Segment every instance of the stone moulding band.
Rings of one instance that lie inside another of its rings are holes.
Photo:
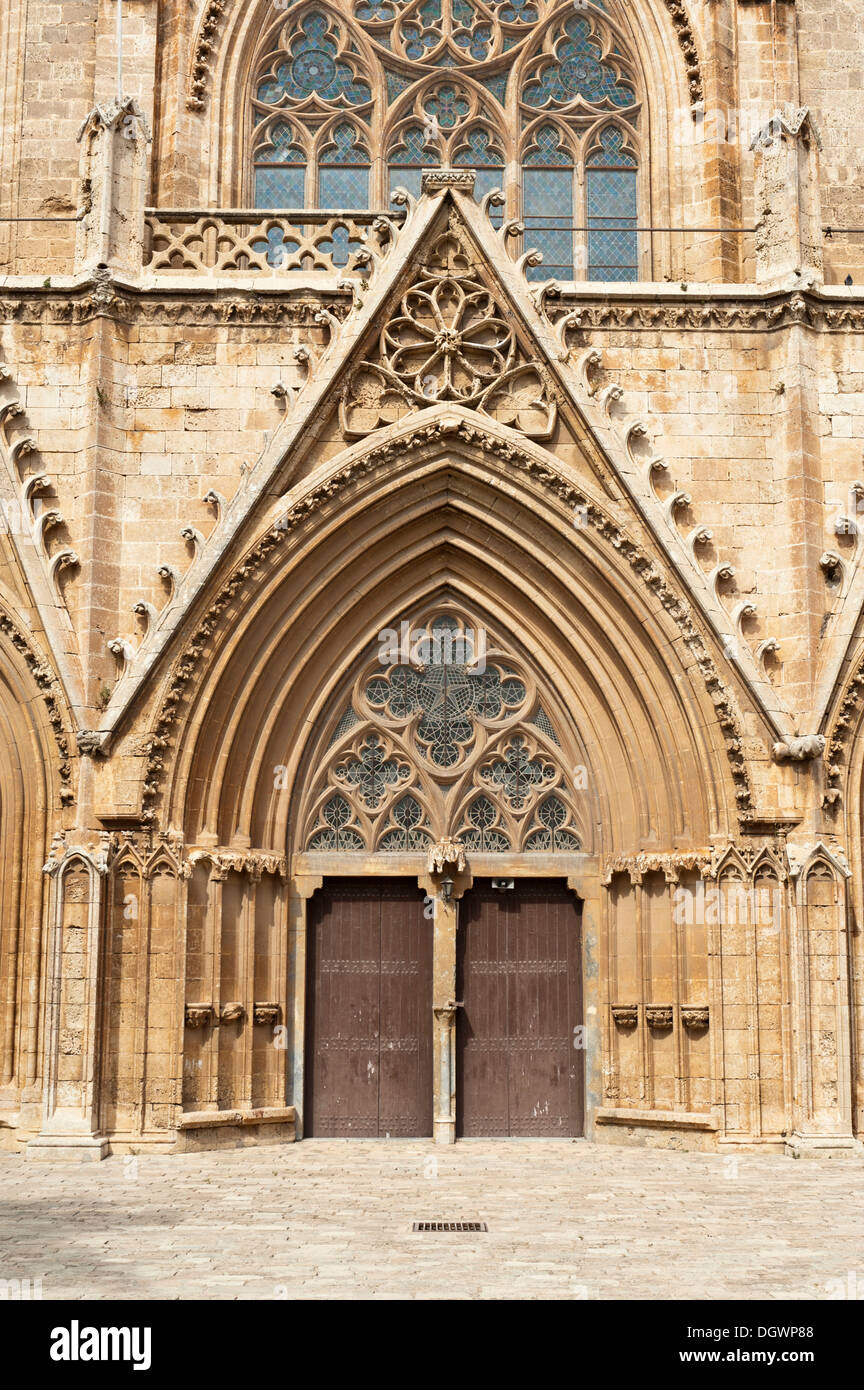
[[[718,1131],[718,1123],[710,1114],[629,1108],[600,1107],[595,1113],[595,1124],[600,1125],[620,1125],[714,1131]]]
[[[296,1118],[295,1107],[265,1107],[249,1111],[231,1110],[209,1112],[187,1112],[178,1116],[177,1129],[182,1130],[215,1128],[223,1126],[249,1126],[273,1123],[291,1124],[295,1122]]]

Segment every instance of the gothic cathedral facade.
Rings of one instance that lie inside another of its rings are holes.
[[[662,1147],[859,1155],[864,1134],[864,531],[864,43],[859,0],[77,0],[6,0],[0,20],[0,456],[0,1146],[43,1160],[358,1136],[548,1136]]]

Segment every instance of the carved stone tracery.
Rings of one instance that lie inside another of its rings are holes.
[[[350,377],[340,401],[340,422],[346,438],[359,438],[418,409],[442,402],[457,402],[520,430],[531,438],[548,438],[555,426],[557,407],[546,367],[537,359],[530,360],[519,344],[512,317],[507,315],[475,271],[470,250],[454,218],[449,228],[435,241],[410,288],[401,296],[399,309],[382,327],[375,354],[358,365]]]
[[[503,651],[490,633],[478,651],[478,626],[446,610],[430,616],[420,628],[428,634],[427,651],[401,653],[395,662],[377,652],[355,679],[349,701],[337,709],[319,754],[319,769],[303,815],[303,847],[310,851],[429,852],[435,843],[452,836],[469,852],[529,851],[577,851],[581,843],[579,795],[565,772],[559,733],[554,728],[535,681],[521,663]]]

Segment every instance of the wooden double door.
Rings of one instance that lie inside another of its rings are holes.
[[[307,921],[307,986],[305,1134],[322,1137],[426,1137],[433,1132],[433,922],[424,912],[424,895],[413,879],[330,879],[311,899]],[[579,903],[557,880],[516,880],[513,889],[500,891],[482,879],[460,900],[456,947],[456,1074],[456,1134],[467,1136],[575,1136],[583,1133],[582,971]]]

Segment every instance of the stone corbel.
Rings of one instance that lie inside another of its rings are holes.
[[[646,1005],[645,1010],[646,1021],[649,1027],[659,1030],[669,1030],[673,1025],[673,1005]]]
[[[270,1025],[275,1025],[279,1020],[281,1011],[279,1003],[267,1002],[254,1003],[254,1010],[253,1015],[255,1024]]]
[[[824,751],[826,741],[824,736],[820,735],[808,735],[810,736],[790,737],[783,741],[774,743],[772,750],[772,755],[775,762],[793,761],[798,762],[808,761],[821,757]]]
[[[239,1002],[229,1002],[223,1006],[220,1016],[222,1023],[239,1023],[243,1022],[246,1016],[246,1010],[243,1004]]]
[[[110,732],[106,731],[83,730],[76,733],[76,740],[79,752],[83,755],[91,757],[105,754],[110,738]]]
[[[685,1006],[681,1008],[681,1020],[685,1028],[694,1031],[701,1031],[707,1029],[709,1025],[709,1006]]]
[[[206,1003],[195,1003],[185,1005],[185,1023],[188,1028],[195,1029],[205,1027],[213,1022],[215,1012],[212,1004]]]
[[[638,1023],[638,1004],[629,1005],[613,1004],[611,1007],[612,1016],[615,1023],[622,1028],[628,1029],[636,1027]]]

